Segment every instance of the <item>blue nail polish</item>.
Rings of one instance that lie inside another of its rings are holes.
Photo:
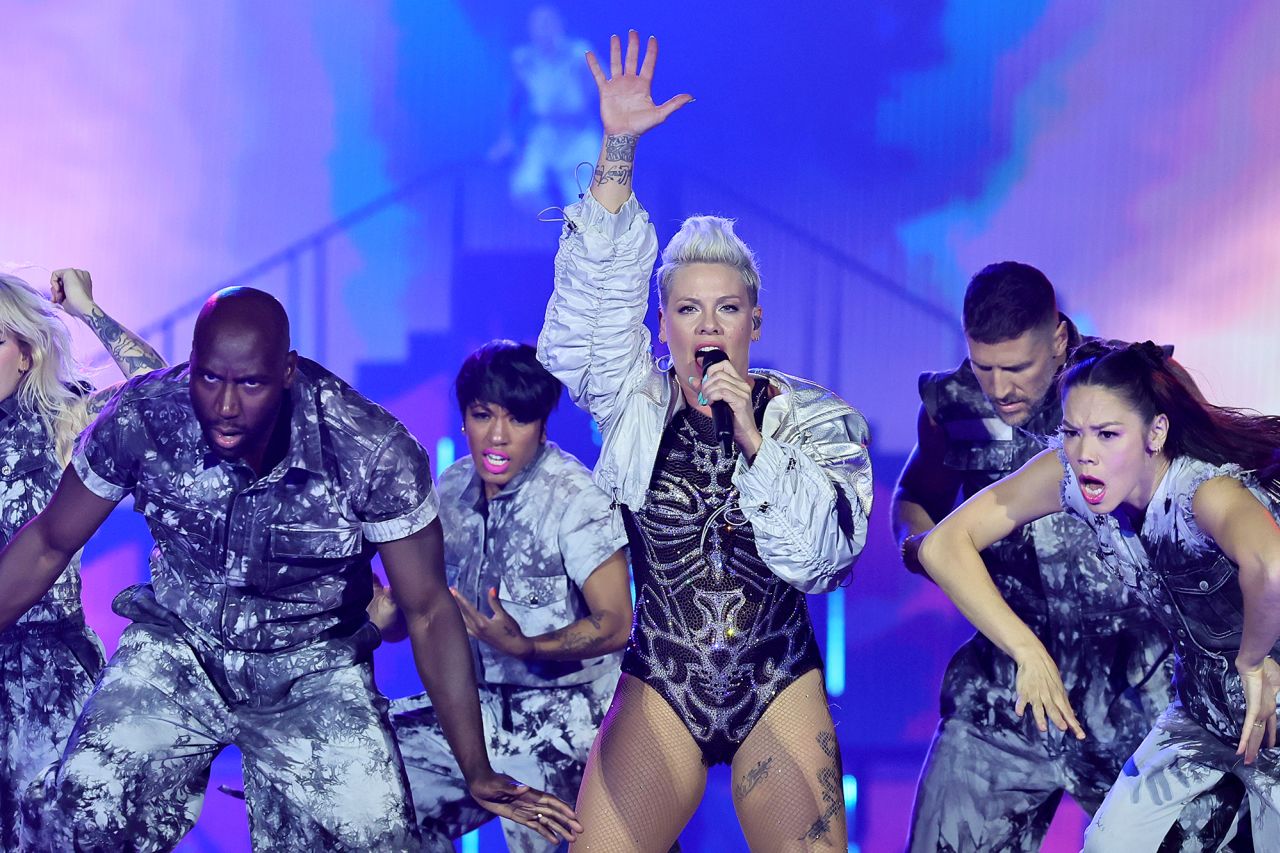
[[[704,394],[700,393],[698,398],[699,404],[703,405],[707,405],[707,401]]]

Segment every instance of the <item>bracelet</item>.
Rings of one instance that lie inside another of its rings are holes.
[[[900,558],[905,566],[913,572],[923,568],[918,559],[918,552],[920,544],[928,534],[928,531],[905,536],[900,547]]]

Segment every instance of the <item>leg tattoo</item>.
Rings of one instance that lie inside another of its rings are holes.
[[[816,739],[823,752],[832,759],[832,763],[820,769],[817,778],[824,807],[822,813],[817,817],[803,836],[796,840],[814,842],[821,840],[831,843],[830,835],[833,819],[843,807],[843,801],[838,746],[834,733],[829,731],[824,731],[819,733]]]
[[[743,774],[734,790],[735,797],[741,799],[751,792],[762,781],[768,776],[769,770],[774,758],[771,756],[759,762],[755,767]]]

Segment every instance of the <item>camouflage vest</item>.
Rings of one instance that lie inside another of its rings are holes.
[[[1148,618],[1133,593],[1098,559],[1096,538],[1086,525],[1062,512],[1026,525],[983,552],[984,560],[999,590],[1015,612],[1035,630],[1055,656],[1079,633],[1096,636],[1116,633]],[[947,433],[944,465],[960,474],[964,499],[1013,472],[1047,447],[1046,437],[1058,431],[1062,412],[1056,393],[1049,393],[1025,424],[1013,428],[999,419],[966,359],[955,371],[922,374],[919,384],[921,398],[928,413]],[[1072,347],[1082,342],[1074,327],[1069,324]]]
[[[1094,514],[1080,496],[1079,487],[1069,468],[1065,473],[1063,489],[1064,506],[1092,527],[1103,560],[1145,601],[1173,639],[1177,668],[1176,684],[1178,695],[1191,718],[1233,745],[1240,735],[1245,707],[1244,694],[1234,661],[1241,644],[1245,613],[1237,566],[1197,524],[1191,502],[1201,484],[1216,477],[1231,477],[1243,483],[1276,519],[1280,519],[1280,497],[1267,492],[1252,473],[1234,464],[1216,465],[1182,455],[1176,458],[1154,493],[1140,529],[1135,531],[1127,519],[1115,514]],[[1280,642],[1271,653],[1280,656]]]

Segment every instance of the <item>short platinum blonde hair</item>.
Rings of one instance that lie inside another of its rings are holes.
[[[57,456],[64,464],[69,458],[77,435],[88,423],[88,412],[83,393],[85,385],[84,376],[73,356],[70,333],[56,312],[52,303],[21,278],[0,272],[0,334],[15,339],[30,362],[30,368],[23,374],[15,391],[19,404],[39,417],[47,433],[55,441]]]
[[[664,249],[657,273],[657,285],[660,305],[666,305],[673,276],[683,266],[700,263],[715,263],[727,265],[739,273],[747,290],[751,307],[758,305],[760,279],[755,254],[734,232],[735,220],[711,215],[696,215],[686,219]]]

